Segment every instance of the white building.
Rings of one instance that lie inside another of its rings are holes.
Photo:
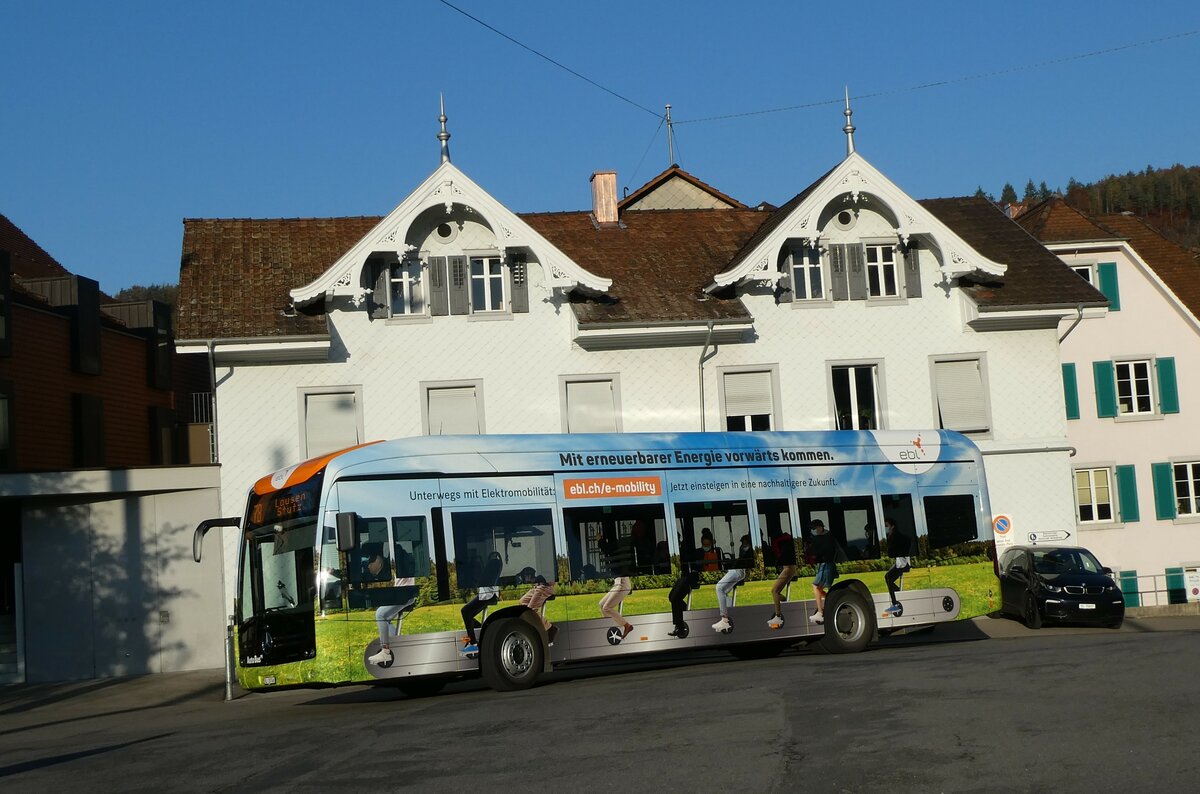
[[[1090,218],[1056,198],[1032,208],[1017,220],[1111,300],[1104,317],[1064,320],[1062,353],[1069,441],[1079,451],[1073,461],[1076,497],[1076,526],[1079,542],[1095,551],[1106,564],[1119,568],[1128,588],[1135,581],[1145,603],[1200,599],[1190,588],[1200,586],[1200,437],[1193,423],[1200,412],[1200,269],[1196,256],[1167,240],[1133,216],[1112,215]]]
[[[1057,329],[1080,306],[1103,310],[1104,298],[989,202],[972,198],[914,200],[854,151],[853,127],[847,122],[847,157],[781,208],[748,208],[674,166],[619,203],[612,171],[594,174],[592,211],[517,215],[450,162],[443,116],[441,165],[385,217],[278,220],[185,220],[181,276],[179,348],[213,356],[216,369],[217,430],[224,513],[240,514],[246,490],[258,476],[312,455],[365,440],[430,433],[540,433],[606,430],[630,432],[714,429],[951,428],[969,433],[985,451],[993,511],[1009,516],[1015,531],[1075,528]]]

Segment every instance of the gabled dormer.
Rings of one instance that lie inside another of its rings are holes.
[[[944,285],[970,273],[998,279],[1004,276],[1007,266],[982,254],[920,203],[910,197],[853,150],[839,165],[777,210],[707,289],[714,292],[734,284],[755,282],[776,285],[780,301],[820,303],[851,300],[884,301],[920,297],[930,286],[921,282],[922,249],[935,263]]]
[[[301,309],[321,301],[342,298],[368,310],[374,319],[462,315],[500,316],[529,311],[530,268],[538,267],[542,288],[568,292],[579,285],[596,292],[606,292],[612,282],[583,269],[450,162],[444,111],[441,120],[442,162],[435,171],[362,238],[313,281],[290,291],[291,300]]]

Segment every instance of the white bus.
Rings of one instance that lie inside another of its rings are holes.
[[[334,453],[265,476],[251,487],[244,517],[205,521],[196,531],[196,555],[208,526],[236,524],[242,528],[236,609],[236,663],[239,682],[246,688],[377,681],[396,684],[409,693],[436,692],[447,680],[480,674],[495,689],[523,689],[560,663],[651,652],[724,648],[741,657],[768,656],[796,643],[817,641],[827,652],[859,652],[880,632],[955,620],[963,609],[959,592],[941,579],[952,568],[925,564],[920,558],[945,553],[972,561],[991,578],[992,528],[980,450],[957,432],[927,430],[731,433],[437,436],[377,442]],[[811,534],[819,523],[832,538],[840,572],[818,617],[810,548],[830,548]],[[890,562],[885,523],[918,559],[894,605],[880,581]],[[771,590],[779,567],[793,561],[795,580],[783,583],[778,616]],[[717,605],[716,582],[727,577],[741,585],[723,587],[724,610]]]

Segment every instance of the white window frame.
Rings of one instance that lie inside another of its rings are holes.
[[[471,314],[494,315],[507,313],[509,309],[509,301],[508,266],[498,252],[465,252],[468,271],[468,301]],[[481,308],[476,305],[474,291],[477,280],[482,283],[488,304],[486,308]],[[492,282],[498,278],[501,292],[498,306],[491,306]],[[499,275],[494,275],[486,271],[493,260],[499,266]],[[476,261],[483,264],[485,272],[479,275],[474,272]]]
[[[987,427],[978,429],[967,429],[958,431],[975,438],[990,438],[994,430],[994,420],[990,402],[990,390],[986,355],[982,352],[953,355],[939,355],[930,357],[931,393],[933,397],[933,426],[942,428],[941,396],[939,391],[938,376],[939,364],[958,362],[976,362],[978,366],[982,396],[982,404],[981,408]]]
[[[1158,415],[1156,372],[1154,357],[1139,357],[1137,358],[1117,359],[1113,361],[1118,418],[1146,418]],[[1130,385],[1130,395],[1132,399],[1132,410],[1128,411],[1123,410],[1121,390],[1122,379],[1121,372],[1122,367],[1128,368],[1129,376],[1125,379]],[[1139,394],[1136,388],[1139,382],[1144,382],[1146,389],[1145,396],[1148,400],[1149,410],[1136,410]],[[1133,375],[1133,367],[1144,363],[1146,370],[1144,381]]]
[[[569,424],[569,416],[568,389],[571,384],[607,382],[611,385],[613,402],[613,415],[615,428],[614,432],[623,432],[623,425],[621,404],[620,378],[619,373],[597,373],[587,374],[559,375],[559,392],[561,427],[563,433],[572,433]]]
[[[1172,478],[1177,519],[1194,520],[1200,518],[1200,459],[1172,461]],[[1191,474],[1182,481],[1178,478],[1177,467],[1187,467]],[[1182,482],[1186,483],[1189,493],[1184,497],[1180,497],[1178,485]],[[1187,510],[1182,509],[1181,498],[1185,499]]]
[[[900,259],[896,241],[880,241],[864,240],[864,265],[866,269],[866,276],[868,300],[886,300],[902,298],[902,268],[899,263]],[[893,292],[884,291],[888,269],[892,276]],[[872,290],[872,275],[874,271],[879,291]],[[872,252],[876,252],[878,261],[871,263]],[[885,251],[891,261],[886,261],[881,257]]]
[[[1087,263],[1083,264],[1077,263],[1071,263],[1070,266],[1072,270],[1089,284],[1093,286],[1097,286],[1096,281],[1096,274],[1095,263]]]
[[[466,380],[424,381],[419,383],[422,426],[422,435],[441,435],[441,433],[430,433],[429,399],[429,392],[442,389],[470,388],[474,389],[478,428],[481,435],[486,433],[485,421],[483,383],[483,379],[470,379]]]
[[[834,386],[833,374],[835,370],[844,369],[849,370],[851,409],[853,420],[851,429],[865,429],[858,427],[858,412],[856,382],[858,377],[857,368],[871,368],[872,388],[874,400],[875,429],[886,429],[886,411],[881,383],[883,375],[883,360],[838,360],[827,363],[827,378],[830,412],[830,427],[835,430],[839,429],[837,398]]]
[[[426,291],[425,263],[418,259],[406,259],[388,265],[388,295],[389,315],[394,318],[425,317],[428,312],[428,298]],[[401,284],[405,298],[402,306],[397,307],[394,300],[396,284]],[[412,291],[414,284],[420,293],[418,297],[419,308],[413,309]]]
[[[827,256],[824,250],[819,247],[806,244],[793,244],[789,246],[788,265],[792,283],[793,302],[812,303],[821,303],[828,301],[828,280],[826,276],[826,264]],[[817,296],[810,295],[811,277],[814,273],[818,278],[821,294]],[[816,262],[810,261],[815,256]]]
[[[352,394],[354,398],[356,417],[356,431],[359,444],[365,439],[363,413],[362,385],[335,385],[333,386],[315,386],[299,387],[297,391],[298,409],[297,413],[299,433],[298,445],[300,453],[300,460],[306,460],[313,456],[308,449],[307,416],[307,398],[311,395],[344,394]]]
[[[730,416],[726,398],[726,376],[731,375],[753,373],[764,373],[768,375],[770,380],[770,389],[771,409],[767,414],[770,426],[768,430],[782,430],[780,411],[779,370],[778,364],[763,364],[722,367],[717,368],[721,428],[722,432],[727,429]],[[748,425],[750,417],[758,414],[748,414],[744,415]]]
[[[1111,525],[1118,522],[1117,490],[1114,466],[1088,466],[1073,469],[1073,489],[1076,507],[1076,522],[1080,525]],[[1080,498],[1079,476],[1085,474],[1087,481],[1088,501],[1086,505]],[[1107,502],[1100,502],[1098,494],[1101,488],[1106,489],[1108,494]],[[1091,509],[1093,518],[1085,519],[1081,513],[1085,506]],[[1110,515],[1106,518],[1100,518],[1100,508],[1106,504]],[[1102,472],[1107,482],[1102,486],[1098,485],[1096,475]]]

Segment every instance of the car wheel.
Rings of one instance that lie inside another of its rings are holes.
[[[856,592],[848,588],[843,588],[831,592],[827,597],[824,610],[825,618],[825,635],[820,641],[821,648],[828,653],[850,653],[864,650],[873,637],[876,627],[873,605]]]
[[[483,635],[480,659],[483,678],[490,687],[498,691],[510,691],[524,689],[532,686],[540,675],[544,662],[544,648],[538,632],[529,624],[518,618],[505,618],[486,628]]]
[[[1023,615],[1023,619],[1024,623],[1028,628],[1036,630],[1041,628],[1043,624],[1043,619],[1040,611],[1038,607],[1036,598],[1030,593],[1026,593],[1024,598]]]

